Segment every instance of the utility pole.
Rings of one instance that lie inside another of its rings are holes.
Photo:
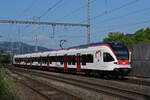
[[[87,26],[88,24],[87,29],[87,42],[89,45],[90,41],[90,0],[87,0]]]
[[[13,56],[13,45],[12,36],[10,36],[10,51]]]
[[[52,25],[52,37],[54,40],[55,32],[55,25]]]
[[[39,30],[38,32],[39,28],[39,25],[36,25],[35,30],[35,51],[38,51],[38,35],[37,37]],[[40,18],[41,17],[38,17],[34,16],[33,19],[35,22],[39,22]]]
[[[35,36],[35,51],[38,51],[38,38],[36,33]]]
[[[10,34],[9,36],[10,40],[10,59],[12,64],[13,60],[13,40],[12,42],[13,38],[11,37],[14,37]]]
[[[18,50],[20,55],[22,53],[21,50],[22,52],[21,48],[21,44],[20,31],[20,27],[18,27],[18,39],[19,45]]]

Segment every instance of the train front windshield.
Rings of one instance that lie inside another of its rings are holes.
[[[121,44],[119,45],[111,45],[112,48],[118,60],[128,60],[129,58],[129,53],[128,49],[125,45]]]

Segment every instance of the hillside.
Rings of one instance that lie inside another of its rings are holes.
[[[19,42],[14,42],[11,44],[10,42],[4,41],[2,42],[0,42],[0,50],[2,50],[6,53],[10,52],[11,48],[12,45],[13,47],[13,52],[14,54],[18,54],[19,52],[19,47],[18,49],[19,45]],[[24,43],[21,42],[20,45],[21,43],[21,51],[20,49],[21,53],[25,53],[34,52],[34,46]],[[38,46],[38,51],[44,51],[51,50],[44,47]]]

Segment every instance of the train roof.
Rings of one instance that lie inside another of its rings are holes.
[[[111,46],[114,45],[124,45],[122,43],[118,42],[98,42],[96,43],[92,43],[83,45],[75,46],[69,48],[61,49],[57,49],[46,51],[35,52],[22,54],[21,55],[29,54],[42,53],[54,51],[64,50],[75,49],[80,49],[87,48],[91,46],[103,44],[101,45],[106,44],[107,44]]]
[[[92,43],[83,45],[75,46],[69,48],[67,49],[75,48],[79,49],[84,48],[88,48],[90,46],[102,44],[107,44],[111,46],[114,45],[124,45],[120,42],[98,42],[96,43]]]

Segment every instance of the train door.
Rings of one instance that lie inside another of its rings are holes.
[[[77,66],[77,72],[80,72],[81,70],[81,58],[80,54],[77,54],[76,58]]]
[[[40,69],[42,69],[42,57],[40,55]]]
[[[68,69],[67,62],[68,64],[68,56],[66,55],[64,55],[64,71],[67,71]]]

